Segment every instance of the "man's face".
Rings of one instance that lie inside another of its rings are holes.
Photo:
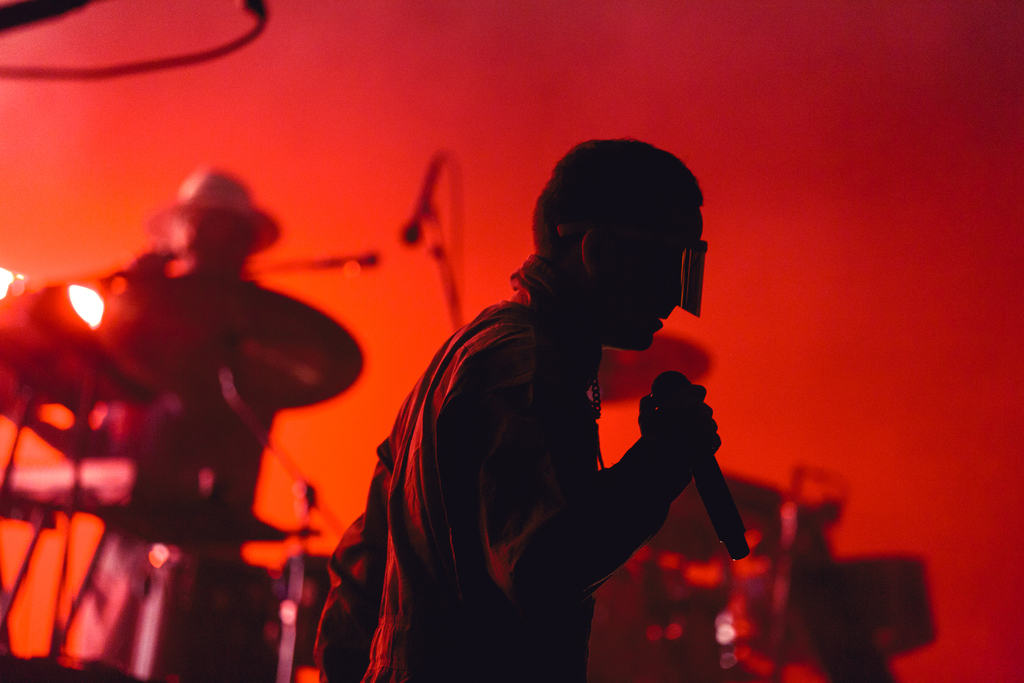
[[[191,231],[191,239],[187,246],[187,250],[195,260],[198,267],[210,271],[222,271],[229,272],[240,271],[252,245],[254,230],[252,225],[243,218],[228,211],[206,209],[194,211],[189,215]]]
[[[679,219],[687,229],[671,232],[645,227],[614,226],[610,229],[594,228],[602,231],[600,248],[594,256],[597,262],[592,274],[592,285],[598,310],[599,328],[602,344],[610,347],[633,350],[645,350],[651,345],[654,333],[662,328],[663,322],[680,302],[682,288],[680,276],[684,251],[693,241],[684,241],[679,235],[701,235],[702,217],[698,208],[691,213]]]

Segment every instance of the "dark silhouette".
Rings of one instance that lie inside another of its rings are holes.
[[[331,560],[332,588],[321,622],[317,651],[324,681],[585,681],[594,591],[662,526],[671,503],[691,481],[690,462],[713,455],[720,443],[703,388],[688,383],[641,410],[641,437],[614,467],[602,468],[597,433],[600,399],[597,373],[603,346],[642,351],[678,304],[699,313],[699,268],[687,279],[686,263],[702,263],[702,194],[692,173],[673,155],[636,140],[602,140],[579,144],[559,162],[537,203],[534,219],[535,252],[512,277],[513,297],[483,311],[441,348],[401,409],[390,437],[381,445],[364,515],[348,529]]]

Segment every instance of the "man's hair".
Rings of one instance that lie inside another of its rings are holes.
[[[668,221],[670,215],[689,213],[703,204],[703,197],[695,177],[679,159],[670,153],[635,139],[590,140],[576,145],[556,164],[551,177],[537,200],[533,220],[533,234],[536,253],[542,256],[557,256],[565,239],[558,236],[557,227],[562,224],[588,222],[650,227],[657,229],[671,228]],[[686,235],[687,239],[697,239],[700,235]]]

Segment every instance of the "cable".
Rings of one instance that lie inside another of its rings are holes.
[[[21,2],[0,6],[0,31],[39,21],[51,19],[80,8],[92,0],[24,0]]]
[[[101,80],[188,66],[205,62],[224,56],[241,48],[254,40],[264,31],[267,21],[267,11],[263,0],[245,0],[244,9],[256,17],[257,23],[250,31],[238,38],[218,47],[192,53],[135,62],[130,62],[103,67],[38,67],[0,66],[0,79],[19,80]]]

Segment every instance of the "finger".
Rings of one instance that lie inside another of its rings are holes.
[[[674,391],[665,396],[670,400],[677,400],[688,403],[700,403],[705,400],[707,393],[706,388],[700,385],[690,384],[677,386]]]

